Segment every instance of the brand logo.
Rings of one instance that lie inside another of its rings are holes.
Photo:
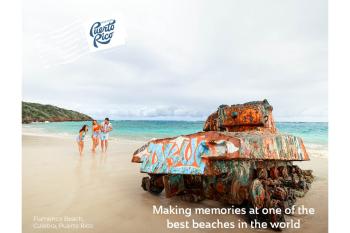
[[[97,22],[93,23],[90,29],[90,36],[93,37],[93,44],[95,48],[98,48],[99,44],[109,44],[113,36],[114,31],[115,27],[116,20],[112,19],[110,20],[103,21],[101,22]]]

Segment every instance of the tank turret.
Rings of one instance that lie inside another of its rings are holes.
[[[234,132],[256,130],[260,131],[267,130],[273,133],[276,132],[276,129],[272,114],[273,107],[269,104],[266,99],[262,101],[257,101],[249,102],[242,104],[230,105],[220,105],[217,111],[211,114],[205,122],[203,130],[206,131],[223,131]]]

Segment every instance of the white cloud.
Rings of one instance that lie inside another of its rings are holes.
[[[41,1],[24,2],[24,67],[23,96],[24,100],[49,103],[81,111],[98,118],[106,115],[121,119],[205,119],[206,115],[216,110],[217,106],[267,98],[274,107],[274,112],[277,120],[293,120],[326,121],[328,116],[327,79],[327,0],[243,1],[130,1],[104,0],[99,2]],[[68,24],[78,18],[103,17],[105,12],[115,11],[123,13],[128,40],[125,46],[86,55],[71,63],[46,69],[42,65],[34,46],[36,33],[45,33]]]

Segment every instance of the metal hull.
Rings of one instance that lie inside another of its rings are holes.
[[[218,175],[224,173],[232,173],[236,172],[236,164],[244,164],[244,161],[272,161],[270,163],[284,161],[297,161],[310,160],[305,148],[302,139],[294,136],[276,133],[274,134],[267,132],[219,132],[211,131],[209,132],[203,132],[171,138],[153,140],[149,142],[134,153],[132,161],[141,163],[141,172],[155,174],[172,174],[195,175]]]

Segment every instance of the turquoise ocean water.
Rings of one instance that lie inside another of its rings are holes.
[[[145,141],[154,138],[158,138],[194,133],[202,130],[204,122],[202,121],[146,121],[140,120],[138,121],[122,120],[112,121],[111,122],[114,128],[110,135],[117,138],[119,137],[134,140],[140,140]],[[307,144],[323,146],[327,146],[328,142],[328,122],[277,122],[277,127],[280,132],[289,133],[297,136],[301,136]],[[27,125],[23,125],[24,128],[29,128],[38,130],[38,132],[61,135],[77,135],[79,130],[83,124],[88,124],[91,133],[91,122],[53,122],[51,123],[32,123]]]

